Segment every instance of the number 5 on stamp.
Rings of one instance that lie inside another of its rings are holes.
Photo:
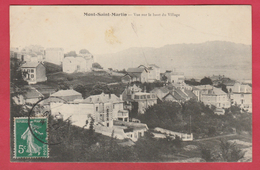
[[[48,144],[48,136],[47,131],[48,123],[48,119],[45,117],[30,118],[29,122],[28,123],[28,118],[22,117],[18,117],[20,118],[14,118],[14,137],[15,141],[14,146],[14,158],[47,158],[49,157]]]

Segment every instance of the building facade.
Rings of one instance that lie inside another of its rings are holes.
[[[47,48],[45,51],[45,53],[44,60],[51,63],[58,65],[61,65],[64,58],[64,49],[62,48]]]
[[[94,58],[92,54],[91,54],[86,50],[81,50],[79,54],[76,56],[75,57],[71,56],[65,57],[63,60],[62,66],[63,72],[69,73],[80,72],[87,72],[92,70],[92,65],[94,62]]]
[[[218,108],[229,108],[231,105],[231,103],[228,97],[228,94],[223,91],[222,90],[222,89],[214,87],[210,85],[201,85],[199,86],[195,86],[197,87],[195,88],[199,90],[199,97],[198,97],[200,101],[204,103],[206,105],[212,105]]]
[[[184,83],[185,78],[184,73],[180,72],[174,72],[170,70],[168,70],[165,72],[165,76],[167,77],[168,82],[177,84],[181,84]]]
[[[21,68],[24,80],[28,82],[28,84],[35,84],[39,82],[43,82],[47,80],[46,74],[46,70],[43,64],[42,63],[34,62],[27,62],[21,66]]]
[[[250,112],[252,112],[252,87],[247,84],[237,83],[236,83],[232,86],[227,86],[227,88],[229,92],[230,98],[233,105],[238,105],[240,108]]]
[[[160,67],[154,64],[150,64],[147,66],[141,65],[137,68],[143,68],[147,70],[147,82],[153,82],[157,80],[159,81],[160,79]]]
[[[136,81],[144,83],[144,82],[148,82],[148,70],[144,68],[128,68],[127,71],[127,76],[128,74],[131,78],[131,82],[136,82]]]

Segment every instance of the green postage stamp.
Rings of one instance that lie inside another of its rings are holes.
[[[48,124],[48,120],[46,117],[42,117],[30,118],[28,122],[28,118],[24,117],[20,117],[18,118],[14,118],[14,158],[47,158],[49,157],[48,144],[48,134],[47,130]]]

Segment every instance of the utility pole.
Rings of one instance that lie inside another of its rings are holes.
[[[191,114],[190,116],[190,135],[191,133]]]

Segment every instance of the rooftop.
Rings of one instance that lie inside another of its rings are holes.
[[[129,73],[141,73],[146,69],[142,68],[128,68],[127,71]]]
[[[140,123],[128,122],[116,120],[113,120],[113,124],[117,126],[126,126],[127,128],[140,129],[145,129],[143,128],[148,129],[147,125],[143,123]]]
[[[20,67],[24,68],[35,68],[41,63],[35,62],[27,62]]]
[[[161,68],[160,67],[154,64],[149,64],[149,66],[157,68]]]
[[[66,96],[71,96],[80,95],[81,97],[81,93],[78,92],[74,90],[70,89],[71,90],[60,90],[57,92],[50,95],[51,96],[55,97],[53,96],[57,97]]]
[[[26,90],[26,94],[25,92],[24,97],[27,99],[39,98],[44,97],[38,90],[31,86],[25,86]]]
[[[124,102],[121,99],[114,94],[108,94],[102,93],[98,95],[93,95],[88,97],[88,98],[85,99],[80,101],[81,100],[77,100],[77,102],[75,99],[75,102],[84,103],[106,103],[110,102],[115,103]]]

